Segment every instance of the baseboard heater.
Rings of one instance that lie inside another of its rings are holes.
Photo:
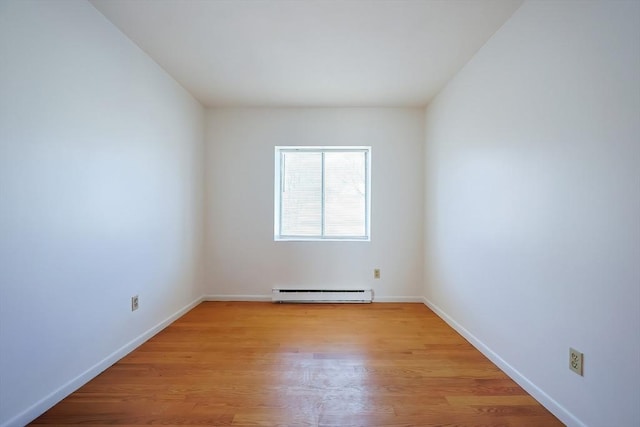
[[[282,289],[274,288],[272,291],[272,301],[275,303],[371,303],[373,300],[373,291],[369,289],[333,290],[329,289]]]

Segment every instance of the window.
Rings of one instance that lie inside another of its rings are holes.
[[[281,147],[275,147],[275,195],[274,240],[370,240],[370,177],[371,147]]]

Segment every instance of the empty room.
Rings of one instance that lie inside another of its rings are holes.
[[[0,427],[92,425],[324,426],[506,426],[637,427],[640,423],[640,1],[625,0],[0,0]]]

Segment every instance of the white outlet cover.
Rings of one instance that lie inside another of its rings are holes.
[[[582,353],[570,347],[569,369],[581,376],[583,376],[583,363],[584,357]]]

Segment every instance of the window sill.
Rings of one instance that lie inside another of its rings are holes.
[[[329,237],[325,238],[319,237],[309,237],[287,236],[274,236],[274,241],[277,242],[341,242],[370,242],[370,237],[346,237],[342,238],[336,237]]]

